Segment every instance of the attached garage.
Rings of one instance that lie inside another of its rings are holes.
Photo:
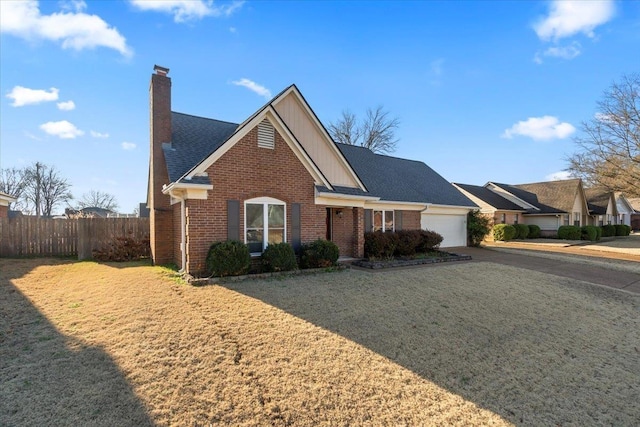
[[[427,211],[422,213],[421,220],[421,228],[437,232],[443,236],[443,241],[440,246],[443,248],[465,246],[467,245],[467,213],[470,209],[450,209],[440,208],[438,209],[430,207]]]

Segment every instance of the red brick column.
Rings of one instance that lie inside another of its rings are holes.
[[[352,256],[356,258],[360,258],[364,257],[364,208],[353,208],[353,243]]]

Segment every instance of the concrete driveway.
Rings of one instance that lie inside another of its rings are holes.
[[[473,262],[492,262],[552,274],[558,276],[576,279],[633,293],[640,294],[640,262],[631,260],[617,259],[611,257],[615,253],[609,252],[595,252],[585,256],[587,252],[575,252],[582,250],[574,247],[562,248],[542,248],[531,245],[527,248],[511,246],[494,246],[479,248],[466,247],[446,249],[451,252],[472,255]],[[615,247],[613,244],[605,247]],[[596,256],[599,253],[603,256]]]

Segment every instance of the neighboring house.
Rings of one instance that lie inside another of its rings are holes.
[[[462,193],[480,207],[480,212],[489,218],[493,224],[517,224],[522,222],[522,215],[528,211],[522,207],[486,187],[466,184],[454,183],[453,185],[459,189]]]
[[[586,225],[589,221],[589,210],[582,183],[580,179],[569,179],[571,180],[553,181],[514,185],[499,183],[489,182],[482,187],[465,184],[455,184],[464,194],[481,207],[482,212],[494,219],[494,223],[503,223],[512,224],[519,222],[538,225],[543,236],[555,235],[560,225]]]
[[[640,198],[631,198],[627,200],[631,206],[634,210],[634,212],[630,214],[630,225],[633,231],[640,231]]]
[[[591,188],[585,190],[590,216],[588,223],[590,225],[600,226],[617,223],[618,215],[615,193],[603,188]]]
[[[571,225],[582,226],[588,223],[589,211],[581,179],[570,179],[568,180],[552,181],[514,185],[489,182],[484,186],[528,210],[523,216],[523,222],[527,224],[534,224],[540,227],[542,235],[548,235],[555,234],[560,225]]]
[[[151,150],[147,204],[150,210],[152,260],[158,264],[174,262],[186,273],[202,274],[208,249],[212,242],[234,239],[247,243],[253,255],[259,255],[269,243],[289,242],[297,249],[303,243],[327,237],[337,244],[342,256],[363,257],[365,231],[428,228],[444,235],[443,247],[466,245],[466,214],[476,206],[443,178],[423,163],[376,154],[362,147],[344,146],[335,143],[295,85],[289,86],[240,124],[193,116],[171,111],[171,82],[167,68],[155,66],[150,89],[151,123]]]
[[[115,213],[111,210],[99,207],[86,207],[77,210],[69,208],[65,209],[65,215],[69,218],[106,218]]]
[[[618,224],[623,224],[631,226],[631,218],[635,211],[630,201],[620,192],[615,192],[616,207],[618,214]]]
[[[10,195],[3,192],[0,192],[0,218],[7,218],[9,215],[9,205],[12,203],[16,202],[17,200],[16,198]]]

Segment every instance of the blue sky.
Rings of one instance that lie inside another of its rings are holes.
[[[397,156],[424,161],[449,181],[482,185],[489,180],[516,184],[546,180],[566,168],[565,157],[576,150],[571,138],[580,135],[580,122],[595,116],[597,100],[613,81],[640,68],[640,2],[615,1],[559,2],[304,2],[282,1],[213,2],[209,1],[38,1],[0,3],[0,167],[20,167],[39,161],[55,166],[72,184],[74,197],[95,189],[115,195],[123,212],[130,212],[146,198],[149,133],[148,87],[154,64],[169,67],[173,85],[173,110],[239,123],[286,86],[295,83],[325,125],[339,117],[345,108],[362,117],[368,107],[382,106],[400,120]]]

